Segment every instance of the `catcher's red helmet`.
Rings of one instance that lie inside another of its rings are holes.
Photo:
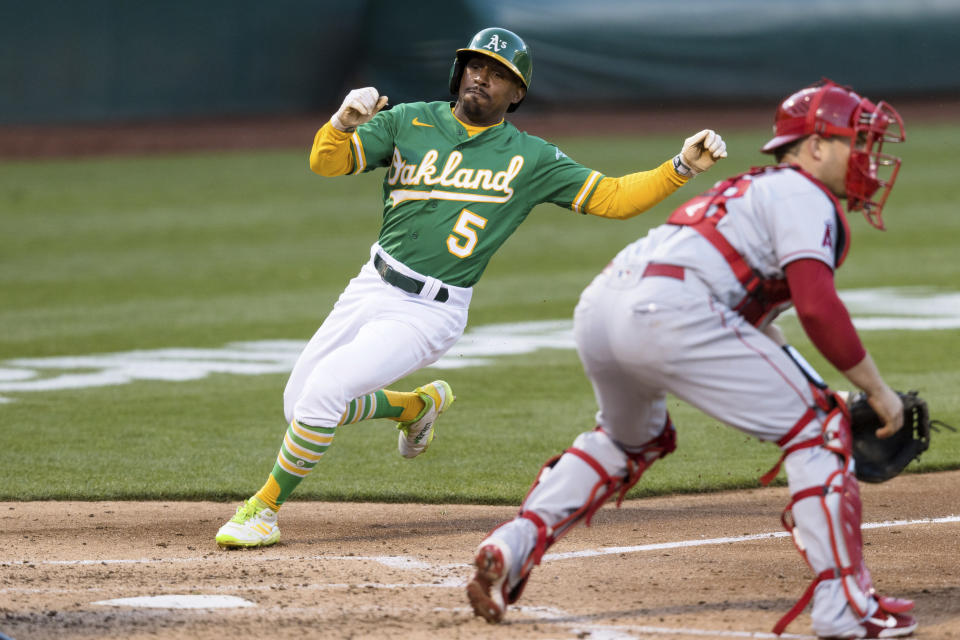
[[[846,193],[849,211],[861,210],[870,224],[880,229],[884,228],[881,211],[897,176],[901,162],[900,158],[882,153],[883,142],[902,142],[906,139],[901,116],[886,102],[873,103],[847,87],[839,86],[827,78],[818,83],[805,88],[789,96],[778,107],[773,128],[775,136],[760,149],[766,153],[773,153],[777,148],[814,133],[824,137],[841,136],[851,139],[851,150],[846,179]],[[873,197],[882,186],[879,196]]]

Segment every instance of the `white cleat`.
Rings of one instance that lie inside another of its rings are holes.
[[[414,458],[426,450],[434,438],[434,426],[436,419],[454,402],[455,397],[449,384],[441,379],[415,389],[425,404],[424,408],[417,417],[412,420],[400,423],[397,427],[400,432],[398,440],[398,448],[401,455],[406,458]]]
[[[270,546],[278,542],[280,538],[280,532],[277,522],[278,518],[277,513],[269,508],[257,497],[252,497],[240,506],[232,519],[220,528],[215,538],[218,545],[222,548],[249,548]]]
[[[868,639],[879,638],[897,638],[911,635],[918,625],[913,617],[905,613],[891,613],[880,609],[872,616],[866,619],[857,627],[842,635],[829,637],[830,639],[837,638],[864,638]]]

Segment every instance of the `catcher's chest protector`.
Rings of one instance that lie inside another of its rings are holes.
[[[837,220],[838,238],[834,247],[835,263],[838,268],[844,260],[849,247],[849,228],[843,211],[837,198],[818,180],[798,167],[785,165],[776,167],[759,167],[721,182],[705,193],[690,200],[674,211],[666,223],[682,226],[688,226],[698,232],[722,255],[747,293],[733,309],[755,326],[759,326],[774,311],[790,302],[790,290],[784,278],[766,278],[750,266],[744,258],[716,227],[727,213],[727,201],[744,196],[752,183],[754,178],[772,171],[793,170],[807,178],[828,195],[833,204]]]

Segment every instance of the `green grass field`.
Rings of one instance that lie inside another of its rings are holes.
[[[4,391],[23,371],[12,360],[174,348],[221,348],[232,341],[307,340],[365,259],[378,231],[380,174],[326,180],[308,172],[306,148],[282,152],[219,153],[0,163],[0,399],[0,499],[239,499],[258,489],[272,465],[285,428],[280,401],[286,373],[255,375],[214,374],[194,381],[147,381],[60,390]],[[453,385],[459,400],[440,423],[438,437],[429,453],[411,462],[398,457],[393,422],[373,421],[342,428],[323,463],[297,490],[294,499],[519,503],[541,463],[569,445],[575,435],[593,426],[593,395],[573,350],[545,348],[532,354],[497,357],[491,366],[419,373],[393,386],[408,389],[441,375]],[[854,247],[838,278],[839,289],[922,286],[946,294],[956,293],[960,282],[960,188],[946,141],[960,136],[957,126],[910,126],[900,179],[886,208],[887,233],[875,232],[858,213],[850,217]],[[475,292],[469,325],[569,319],[580,291],[621,247],[664,219],[672,208],[713,181],[703,177],[645,215],[626,222],[606,221],[549,206],[540,206],[494,259]],[[679,429],[680,448],[647,474],[631,495],[753,486],[778,456],[777,450],[720,425],[675,401],[670,408]],[[864,341],[893,387],[921,389],[938,418],[960,425],[960,329],[864,331]],[[556,139],[569,155],[612,176],[651,167],[676,152],[683,136]],[[724,177],[765,161],[757,151],[768,129],[724,133],[731,155],[712,177]],[[941,432],[914,471],[960,468],[960,435]],[[792,316],[782,323],[789,337],[837,388],[843,379],[815,355]]]

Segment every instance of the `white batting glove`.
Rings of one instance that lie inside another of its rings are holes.
[[[369,121],[388,103],[388,96],[380,96],[374,87],[365,87],[365,88],[353,90],[349,92],[339,110],[332,116],[330,121],[333,127],[344,132],[353,131],[356,127]]]
[[[681,152],[675,157],[673,162],[674,168],[679,175],[686,177],[692,177],[712,167],[718,159],[727,157],[726,146],[721,136],[711,129],[705,129],[690,137],[685,140]]]

